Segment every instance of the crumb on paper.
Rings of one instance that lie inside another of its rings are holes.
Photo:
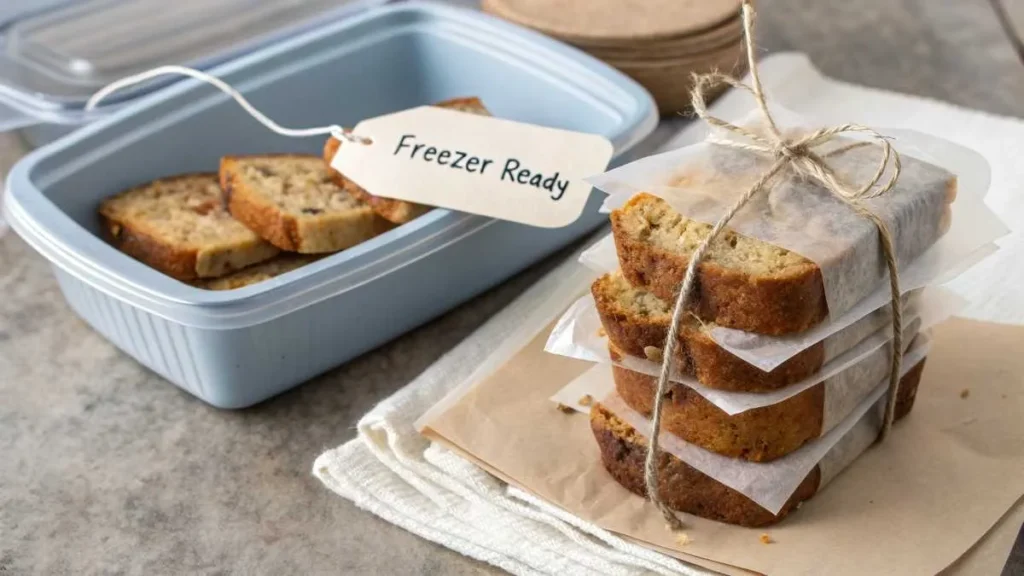
[[[960,393],[960,398],[965,399],[969,396],[970,392],[970,390],[966,388],[964,388]]]
[[[774,543],[774,541],[769,534],[765,533],[762,533],[759,538],[762,543],[765,544],[770,544]]]
[[[593,397],[588,394],[584,394],[577,402],[582,406],[588,407],[592,405],[593,401]]]
[[[677,545],[681,546],[685,546],[691,543],[692,539],[685,533],[678,533],[675,538]]]
[[[573,408],[562,403],[558,403],[557,407],[559,411],[560,411],[566,414],[572,414],[577,411]]]
[[[647,358],[648,359],[655,362],[662,362],[663,360],[662,349],[654,346],[645,346],[644,349],[644,353]]]
[[[597,331],[597,335],[600,337],[605,337],[607,333],[606,332],[603,326],[599,327]]]

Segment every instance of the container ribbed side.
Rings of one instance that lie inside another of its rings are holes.
[[[194,343],[190,341],[190,331],[182,325],[145,312],[101,292],[54,266],[53,268],[61,289],[71,308],[91,326],[123,351],[147,367],[199,398],[206,399],[205,390],[196,362]]]

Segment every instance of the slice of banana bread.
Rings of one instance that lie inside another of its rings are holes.
[[[822,277],[818,265],[795,253],[727,230],[712,244],[699,270],[699,297],[695,312],[700,317],[733,328],[766,334],[781,334],[802,331],[823,320],[828,313]],[[711,226],[682,217],[659,197],[641,192],[611,214],[612,229],[623,275],[634,285],[645,288],[660,298],[673,302],[689,261],[689,256],[710,232]]]
[[[670,383],[662,413],[662,426],[664,430],[705,449],[726,456],[759,462],[771,461],[789,454],[825,432],[825,398],[828,382],[821,382],[782,402],[750,410],[730,416],[691,388],[677,383]],[[648,417],[652,414],[657,378],[616,366],[612,366],[616,391],[626,404],[636,411]],[[900,380],[899,397],[904,398],[914,397],[925,362],[922,360],[909,370]]]
[[[706,386],[724,390],[756,392],[778,389],[809,376],[818,370],[824,364],[825,346],[820,342],[797,354],[770,372],[765,372],[723,349],[711,338],[698,320],[691,315],[686,315],[680,327],[675,364],[680,373],[691,375]],[[632,286],[620,272],[603,275],[592,284],[591,291],[603,326],[610,342],[626,354],[659,362],[671,321],[671,306],[648,291]]]
[[[368,203],[381,216],[387,220],[396,224],[402,224],[410,221],[429,211],[433,207],[405,201],[374,196],[335,170],[330,170],[335,183],[354,196]],[[439,102],[435,106],[473,114],[490,116],[490,112],[486,109],[480,99],[475,97],[457,98]],[[333,158],[341,146],[341,142],[333,137],[329,137],[325,144],[323,152],[324,160],[329,167]]]
[[[765,526],[779,522],[801,503],[815,495],[822,486],[822,471],[820,465],[811,470],[778,513],[773,514],[742,494],[704,474],[670,453],[662,452],[657,457],[659,493],[665,503],[674,510],[718,521],[750,527]],[[648,446],[647,439],[629,424],[599,403],[591,407],[590,418],[591,429],[597,442],[604,467],[618,483],[635,494],[645,497],[644,466]],[[916,386],[907,385],[899,389],[895,418],[900,419],[911,411],[916,395]]]
[[[223,277],[200,281],[196,283],[196,287],[212,290],[232,290],[262,282],[291,271],[318,260],[321,256],[286,253],[271,259]]]
[[[766,526],[782,520],[801,502],[810,498],[818,491],[821,475],[817,466],[812,470],[777,514],[772,514],[742,494],[706,475],[669,453],[661,452],[657,457],[658,477],[658,492],[665,504],[674,510],[714,520],[750,527]],[[648,444],[647,439],[627,423],[599,403],[590,408],[590,426],[599,447],[603,465],[615,481],[633,493],[645,497],[644,466]]]
[[[741,235],[727,229],[712,245],[699,269],[697,296],[693,312],[699,317],[726,327],[757,333],[775,335],[794,333],[808,329],[827,317],[829,312],[821,271],[816,264],[798,254],[762,241]],[[644,288],[665,301],[673,301],[685,274],[690,255],[709,233],[711,226],[682,217],[666,202],[653,194],[639,193],[611,214],[612,231],[622,273],[633,285]],[[912,259],[928,248],[948,228],[951,216],[949,205],[956,195],[956,178],[943,172],[950,177],[943,181],[936,177],[931,178],[945,186],[929,188],[928,195],[912,196],[899,203],[900,216],[910,220],[919,206],[930,203],[928,210],[921,209],[918,218],[930,218],[938,200],[943,202],[936,220],[922,237],[906,241],[905,251],[898,246],[904,259]]]
[[[328,168],[319,157],[299,155],[268,155],[264,156],[223,157],[221,161],[220,172],[221,185],[228,199],[228,208],[232,215],[259,235],[282,250],[309,254],[337,252],[365,241],[391,228],[391,224],[379,217],[369,205],[345,191],[332,181]]]
[[[231,216],[225,206],[216,174],[191,174],[158,180],[130,189],[102,202],[99,213],[108,237],[115,246],[127,254],[172,277],[184,281],[221,276],[274,257],[279,251]]]

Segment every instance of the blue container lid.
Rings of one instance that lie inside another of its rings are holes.
[[[94,113],[86,114],[83,109],[88,97],[114,80],[165,64],[177,64],[204,69],[300,33],[322,23],[388,2],[385,0],[6,0],[0,8],[0,132],[40,123],[73,125],[85,123],[117,106],[174,81],[170,79],[158,79],[119,93]]]

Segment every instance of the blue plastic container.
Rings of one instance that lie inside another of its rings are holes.
[[[272,134],[245,114],[231,99],[203,83],[188,81],[175,84],[27,156],[9,174],[4,211],[12,227],[50,261],[69,305],[99,332],[143,364],[213,406],[242,408],[281,392],[381,344],[475,296],[598,226],[606,217],[598,214],[599,198],[594,192],[583,216],[569,228],[541,229],[438,209],[370,241],[268,281],[229,292],[204,291],[178,282],[119,252],[100,238],[96,209],[103,198],[144,181],[180,173],[216,170],[221,155],[294,151],[319,154],[324,138],[292,139]],[[212,70],[240,90],[259,108],[284,126],[353,125],[360,119],[457,96],[476,95],[499,117],[607,135],[619,156],[649,134],[658,120],[653,100],[640,86],[608,66],[558,42],[473,11],[431,4],[409,3],[379,9],[311,31]]]

